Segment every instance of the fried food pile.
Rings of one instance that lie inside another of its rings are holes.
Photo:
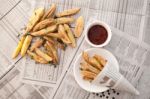
[[[102,70],[106,64],[107,62],[107,60],[101,56],[96,54],[92,57],[89,57],[88,53],[87,52],[83,52],[82,55],[82,56],[84,60],[84,61],[80,63],[80,67],[81,73],[83,77],[84,80],[90,81],[94,80],[94,79]]]
[[[17,57],[20,53],[23,58],[26,54],[31,57],[31,59],[35,60],[35,62],[43,64],[50,64],[48,63],[55,64],[59,64],[58,48],[59,49],[65,50],[66,45],[67,46],[76,47],[76,38],[80,37],[83,31],[84,25],[84,18],[81,16],[80,16],[76,19],[75,20],[72,16],[76,14],[80,11],[80,8],[76,8],[70,9],[60,12],[56,12],[56,4],[52,4],[50,8],[47,10],[46,10],[43,8],[38,8],[34,11],[29,19],[29,20],[17,46],[12,55],[12,57],[13,59]],[[75,22],[75,26],[73,30],[72,29],[70,26],[73,22]]]

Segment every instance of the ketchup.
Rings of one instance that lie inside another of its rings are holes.
[[[107,31],[103,26],[99,25],[95,25],[91,27],[88,32],[88,37],[89,39],[92,43],[97,45],[102,44],[107,40],[108,35]]]

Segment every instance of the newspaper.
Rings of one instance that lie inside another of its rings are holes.
[[[71,61],[75,54],[78,49],[78,47],[75,48],[67,47],[65,51],[59,51],[58,56],[59,54],[60,61],[59,65],[56,66],[52,65],[47,65],[35,64],[35,62],[31,60],[27,57],[26,59],[25,57],[24,67],[22,75],[22,82],[26,83],[42,85],[47,86],[54,86],[54,84],[55,84],[60,81],[60,80],[63,76],[67,69]],[[74,16],[75,18],[81,15],[83,16],[86,21],[87,19],[88,13],[88,9],[86,8],[89,8],[87,4],[89,4],[89,0],[87,0],[83,2],[73,2],[71,6],[69,6],[63,5],[58,3],[56,4],[58,9],[56,10],[60,11],[71,8],[79,8],[83,7],[80,11],[80,13],[79,14]],[[79,46],[81,41],[82,41],[83,37],[83,34],[77,41],[77,46]],[[37,3],[40,4],[37,6],[41,6],[41,3]],[[74,24],[70,24],[72,25],[73,28],[74,26]]]
[[[150,46],[147,44],[143,42],[139,41],[135,38],[127,34],[124,33],[126,32],[122,32],[114,28],[111,28],[113,34],[112,39],[108,45],[109,46],[103,47],[106,49],[112,52],[117,58],[119,62],[120,72],[135,86],[138,90],[138,85],[139,85],[138,81],[141,77],[143,73],[143,70],[150,65],[149,59],[150,57]],[[73,95],[68,97],[71,97],[73,98],[71,99],[75,99],[78,98],[73,96],[81,90],[76,90],[80,87],[76,84],[78,83],[74,84],[74,83],[70,86],[69,78],[72,77],[73,82],[75,82],[72,71],[74,63],[74,59],[69,69],[69,71],[66,75],[61,85],[58,89],[57,93],[54,97],[54,99],[60,99],[63,95],[63,99],[67,99],[65,98],[70,94],[66,94],[69,92],[67,91],[61,91],[69,88],[65,87],[69,85],[71,88],[68,89],[75,91]],[[86,41],[83,41],[81,46],[78,51],[76,56],[80,53],[86,49],[92,47],[88,45]],[[114,96],[119,98],[116,99],[128,99],[129,95],[127,94],[128,97],[124,96],[126,95]],[[87,97],[81,99],[85,99],[89,96],[87,95]],[[129,99],[133,99],[131,96]],[[85,97],[86,95],[87,93],[85,93]],[[93,98],[94,97],[90,98],[93,99]],[[113,93],[112,96],[113,98]]]
[[[41,6],[43,6],[48,9],[51,3],[56,3],[58,6],[58,11],[70,8],[77,7],[81,7],[81,11],[79,15],[83,15],[87,24],[88,21],[91,17],[97,19],[104,21],[110,25],[113,33],[112,39],[109,45],[104,48],[111,51],[117,58],[119,62],[120,68],[120,72],[140,91],[141,95],[139,96],[133,96],[127,93],[121,92],[117,96],[118,90],[115,94],[111,89],[109,98],[115,97],[115,99],[149,99],[149,95],[150,91],[146,86],[150,86],[149,83],[150,67],[149,69],[150,61],[147,59],[150,59],[150,41],[149,37],[150,27],[150,0],[70,0],[32,0],[0,0],[1,4],[0,11],[0,31],[1,29],[0,40],[1,38],[0,47],[0,99],[58,99],[107,99],[106,97],[108,93],[104,91],[105,97],[100,97],[103,95],[102,93],[96,94],[89,93],[82,89],[76,83],[72,71],[73,64],[76,57],[79,53],[86,49],[91,47],[85,43],[83,34],[77,43],[78,47],[75,49],[68,48],[65,52],[60,52],[61,59],[63,63],[59,63],[61,64],[55,68],[52,66],[41,66],[36,64],[37,67],[32,67],[34,64],[31,60],[27,61],[19,57],[14,60],[11,59],[11,55],[19,40],[17,36],[18,34],[27,22],[29,17],[34,8]],[[20,77],[22,71],[23,83],[20,82]],[[31,68],[23,64],[28,62]],[[51,70],[48,73],[43,73],[47,70]],[[36,70],[37,75],[34,74],[33,70]],[[30,69],[32,71],[25,72]],[[74,25],[72,23],[72,28]],[[41,72],[38,71],[41,70]]]

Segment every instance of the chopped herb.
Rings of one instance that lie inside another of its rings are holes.
[[[29,31],[28,33],[25,34],[25,36],[30,35]]]
[[[64,50],[66,50],[67,46],[68,45],[64,44]]]
[[[17,34],[17,38],[18,37],[22,34]]]
[[[33,56],[31,56],[31,59],[33,59]]]
[[[56,66],[58,65],[54,65],[54,68],[58,67]]]
[[[57,39],[58,42],[62,44],[64,44],[62,40],[61,39]]]
[[[55,14],[54,19],[58,17],[56,16]]]
[[[50,62],[49,60],[49,64],[52,64],[51,60]]]
[[[84,69],[80,68],[78,69],[82,70]]]

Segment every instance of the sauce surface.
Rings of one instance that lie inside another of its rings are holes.
[[[97,45],[102,44],[107,40],[108,35],[107,31],[103,26],[99,25],[95,25],[91,27],[88,32],[88,37],[89,39],[92,43]]]

